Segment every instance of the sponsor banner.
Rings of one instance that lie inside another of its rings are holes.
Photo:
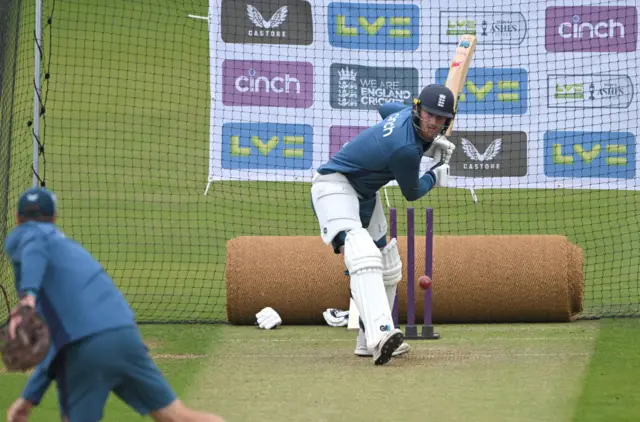
[[[566,178],[620,178],[627,179],[635,177],[636,158],[635,136],[628,132],[590,132],[568,131],[549,131],[544,134],[544,174],[549,177]]]
[[[545,9],[545,46],[548,52],[630,52],[637,50],[637,8],[632,6],[580,6],[558,7],[554,6]]]
[[[272,169],[277,170],[310,169],[312,164],[313,136],[312,126],[299,124],[255,123],[232,123],[225,123],[222,129],[222,169]]]
[[[520,68],[477,68],[471,67],[468,73],[465,86],[459,100],[458,114],[511,114],[519,115],[527,113],[528,83],[527,70]],[[440,68],[436,70],[436,83],[445,85],[449,68]]]
[[[223,104],[231,106],[249,105],[254,106],[308,108],[313,104],[313,64],[305,62],[251,61],[239,60],[225,60],[222,65],[222,80]]]
[[[313,22],[311,6],[309,2],[300,0],[222,0],[220,16],[221,34],[222,40],[227,43],[310,45],[313,41]]]
[[[328,32],[330,46],[350,49],[369,50],[416,50],[419,44],[420,34],[420,10],[417,5],[402,3],[391,3],[387,4],[332,2],[328,4]]]
[[[439,44],[458,44],[461,34],[469,34],[476,35],[479,44],[519,45],[524,41],[527,31],[527,23],[523,14],[519,12],[485,12],[478,10],[466,10],[440,11],[439,22]]]
[[[527,175],[527,136],[525,132],[513,131],[454,131],[450,139],[456,146],[450,162],[452,176],[477,178],[478,177],[522,177]]]
[[[208,150],[209,180],[311,181],[314,171],[354,137],[380,121],[379,107],[391,101],[409,106],[425,86],[434,83],[445,84],[453,53],[462,33],[476,34],[482,54],[477,51],[460,96],[452,141],[457,146],[451,164],[450,188],[594,188],[639,190],[634,143],[628,137],[639,136],[633,125],[638,115],[634,81],[640,79],[637,25],[638,5],[556,6],[498,0],[451,7],[415,0],[315,0],[210,0],[208,18],[210,80],[206,88],[210,97]],[[424,172],[434,163],[425,156],[420,163]],[[532,37],[532,28],[543,28],[543,32]]]
[[[419,92],[419,73],[417,69],[413,68],[372,67],[335,63],[330,66],[330,104],[333,108],[373,110],[378,110],[381,105],[390,102],[399,102],[410,105]]]
[[[330,147],[329,156],[331,157],[336,153],[347,143],[360,133],[369,128],[366,126],[331,126],[329,133]]]
[[[553,74],[548,76],[548,99],[550,108],[628,108],[633,100],[634,92],[631,78],[626,75],[595,75],[591,74],[575,75],[559,75]]]

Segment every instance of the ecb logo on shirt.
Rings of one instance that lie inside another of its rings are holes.
[[[285,170],[292,169],[301,170],[310,169],[312,165],[313,130],[311,126],[300,124],[254,123],[239,123],[233,122],[224,124],[222,130],[222,169],[278,169]]]
[[[350,49],[371,50],[417,50],[419,42],[420,14],[418,5],[397,3],[391,4],[376,4],[332,2],[328,8],[328,26],[329,42],[332,46]]]

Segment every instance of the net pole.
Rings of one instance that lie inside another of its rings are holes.
[[[34,98],[33,133],[33,152],[32,175],[32,186],[38,186],[40,178],[39,173],[40,127],[41,89],[41,64],[42,54],[41,50],[42,42],[42,9],[43,5],[42,0],[36,0],[34,41]]]

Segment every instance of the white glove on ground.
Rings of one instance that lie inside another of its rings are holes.
[[[275,310],[270,307],[266,307],[256,314],[257,322],[259,328],[268,330],[276,327],[282,323],[282,319]]]
[[[433,158],[434,162],[437,163],[441,161],[445,164],[448,164],[455,149],[455,145],[449,141],[444,135],[440,134],[434,140],[430,146],[427,150],[423,155],[429,157]]]
[[[348,321],[349,311],[344,311],[337,309],[333,308],[329,308],[323,312],[323,316],[328,325],[334,327],[342,327],[348,325]]]

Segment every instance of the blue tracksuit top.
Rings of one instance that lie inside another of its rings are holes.
[[[68,344],[94,334],[114,328],[126,326],[135,326],[135,315],[123,296],[99,262],[78,243],[66,237],[54,224],[29,221],[14,228],[5,240],[4,248],[13,265],[16,289],[20,293],[30,289],[37,294],[37,309],[45,318],[51,334],[52,344],[58,351]]]
[[[421,178],[419,174],[421,159],[429,145],[422,141],[412,124],[412,108],[401,103],[390,102],[381,106],[379,112],[383,120],[359,134],[346,144],[326,163],[317,168],[317,173],[326,174],[337,172],[345,175],[359,195],[364,199],[373,197],[384,186],[392,180],[396,180],[405,198],[409,201],[415,201],[429,192],[435,184],[435,177],[427,171]]]

